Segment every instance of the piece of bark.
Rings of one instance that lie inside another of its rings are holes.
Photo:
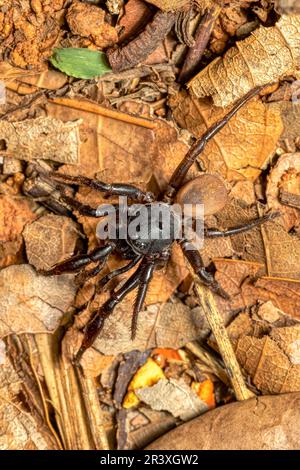
[[[155,441],[145,449],[149,450],[270,450],[297,450],[299,446],[300,432],[299,426],[300,414],[300,393],[289,394],[258,397],[239,403],[234,403],[220,407],[184,424]]]

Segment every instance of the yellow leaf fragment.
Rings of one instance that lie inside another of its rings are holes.
[[[266,85],[296,72],[300,65],[300,15],[283,15],[274,27],[261,27],[253,32],[249,37],[242,41],[237,42],[235,46],[228,50],[224,56],[217,58],[189,82],[188,86],[199,99],[208,95],[212,97],[215,105],[224,107],[231,104],[254,87]]]
[[[147,387],[150,387],[155,384],[161,379],[165,378],[164,372],[158,364],[150,357],[146,362],[136,373],[133,378],[128,387],[128,391],[124,399],[123,404],[123,408],[130,408],[137,405],[140,401],[134,392],[135,390]]]

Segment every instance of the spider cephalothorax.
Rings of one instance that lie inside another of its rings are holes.
[[[109,184],[83,177],[73,177],[54,172],[47,172],[46,177],[51,180],[58,191],[63,202],[67,203],[70,208],[84,215],[98,217],[105,215],[105,208],[94,208],[80,203],[65,193],[62,184],[85,186],[110,195],[127,196],[131,201],[140,203],[135,213],[132,206],[125,216],[126,228],[124,236],[124,217],[121,216],[119,207],[116,211],[115,233],[107,238],[104,245],[98,247],[89,253],[75,256],[56,265],[44,274],[51,275],[79,271],[79,277],[83,280],[98,274],[111,253],[116,252],[129,261],[126,265],[102,277],[95,288],[97,292],[113,278],[137,266],[136,270],[118,290],[112,291],[109,299],[97,310],[93,312],[91,319],[85,328],[83,341],[77,356],[77,360],[86,349],[91,346],[102,328],[105,320],[113,311],[114,307],[133,289],[137,289],[136,300],[133,309],[132,338],[136,332],[138,314],[143,305],[147,290],[154,271],[167,263],[173,242],[178,242],[199,279],[216,293],[228,299],[226,293],[210,273],[206,270],[196,245],[194,247],[186,233],[182,232],[182,222],[174,208],[174,203],[183,203],[187,195],[196,201],[199,193],[200,202],[204,204],[204,212],[210,213],[212,201],[216,201],[224,189],[220,185],[219,180],[214,180],[207,175],[204,186],[200,193],[194,183],[183,184],[188,171],[209,140],[214,136],[245,103],[259,92],[261,88],[256,88],[238,101],[230,112],[220,121],[207,130],[205,134],[193,144],[188,152],[173,174],[164,193],[156,201],[152,194],[126,184]],[[204,229],[204,236],[209,237],[222,237],[244,232],[278,215],[273,213],[254,220],[244,226],[232,228],[226,231],[214,229]],[[84,270],[90,263],[96,263],[96,268]],[[218,202],[215,206],[220,209]],[[132,230],[133,225],[137,230]]]

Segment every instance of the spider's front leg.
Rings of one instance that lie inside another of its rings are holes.
[[[180,244],[181,247],[185,256],[188,260],[197,275],[202,283],[209,287],[212,291],[216,293],[225,299],[228,300],[230,297],[226,292],[214,278],[212,274],[207,271],[204,265],[203,261],[199,252],[195,249],[191,249],[190,242],[183,240]]]
[[[83,186],[104,193],[108,196],[113,196],[113,195],[126,197],[142,203],[151,203],[154,199],[152,192],[145,192],[132,185],[123,183],[105,183],[101,181],[83,176],[72,176],[53,171],[47,171],[40,167],[37,167],[37,170],[41,176],[43,176],[49,180],[53,180],[59,183],[70,185]],[[77,209],[75,206],[75,209],[79,210],[79,205]],[[91,216],[97,216],[96,214]]]
[[[63,273],[71,273],[76,272],[82,269],[88,265],[94,262],[102,263],[109,255],[113,251],[115,244],[111,242],[103,247],[99,247],[95,249],[88,254],[77,255],[70,258],[54,265],[50,270],[40,270],[39,272],[45,275],[59,275]],[[97,275],[97,269],[95,268],[89,273],[92,275]],[[93,273],[96,272],[96,274]]]

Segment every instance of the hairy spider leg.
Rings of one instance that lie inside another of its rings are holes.
[[[280,212],[273,212],[261,217],[254,219],[250,221],[246,224],[238,227],[234,227],[227,229],[223,231],[216,229],[207,228],[204,233],[205,237],[212,238],[225,237],[234,235],[248,231],[269,221],[274,219],[279,216],[280,216]]]
[[[37,170],[40,174],[63,183],[71,185],[83,186],[88,187],[97,191],[106,193],[109,196],[115,195],[129,197],[127,198],[133,199],[139,202],[143,202],[148,203],[153,201],[155,196],[150,192],[145,192],[136,187],[132,185],[121,183],[111,183],[113,184],[106,183],[86,177],[82,176],[75,176],[67,175],[57,172],[51,171],[47,171],[40,167],[37,167]]]
[[[115,270],[109,273],[102,278],[98,283],[96,289],[97,293],[99,293],[104,286],[114,278],[129,271],[131,269],[142,259],[142,255],[140,255],[135,258],[129,263],[121,268]]]
[[[265,87],[256,87],[236,102],[232,109],[220,120],[212,126],[192,145],[187,153],[172,175],[166,190],[163,196],[163,201],[168,202],[173,198],[178,190],[181,186],[191,166],[195,163],[196,159],[203,151],[206,145],[229,121],[246,103],[260,92]]]
[[[189,249],[190,247],[190,243],[184,239],[180,244],[180,245],[185,256],[188,260],[197,276],[198,276],[200,281],[207,286],[214,292],[222,297],[227,300],[230,298],[226,292],[214,278],[214,276],[206,270],[206,269],[201,256],[198,250]]]
[[[99,247],[93,250],[89,254],[76,255],[66,260],[56,264],[51,269],[47,270],[41,270],[40,272],[45,275],[58,275],[64,273],[72,273],[78,271],[82,269],[89,264],[96,262],[100,262],[107,258],[116,246],[111,242],[103,247]]]
[[[141,264],[137,269],[128,279],[120,289],[112,292],[110,297],[98,310],[94,311],[91,319],[86,326],[84,330],[84,335],[82,343],[80,348],[75,358],[75,362],[79,361],[83,353],[90,347],[91,347],[104,325],[105,320],[112,314],[114,309],[116,305],[122,301],[126,295],[137,287],[144,270],[144,265]]]
[[[131,336],[132,342],[136,338],[137,327],[138,315],[143,306],[147,291],[152,278],[155,266],[154,260],[149,260],[145,265],[142,273],[140,278],[137,296],[134,306],[131,327]]]

